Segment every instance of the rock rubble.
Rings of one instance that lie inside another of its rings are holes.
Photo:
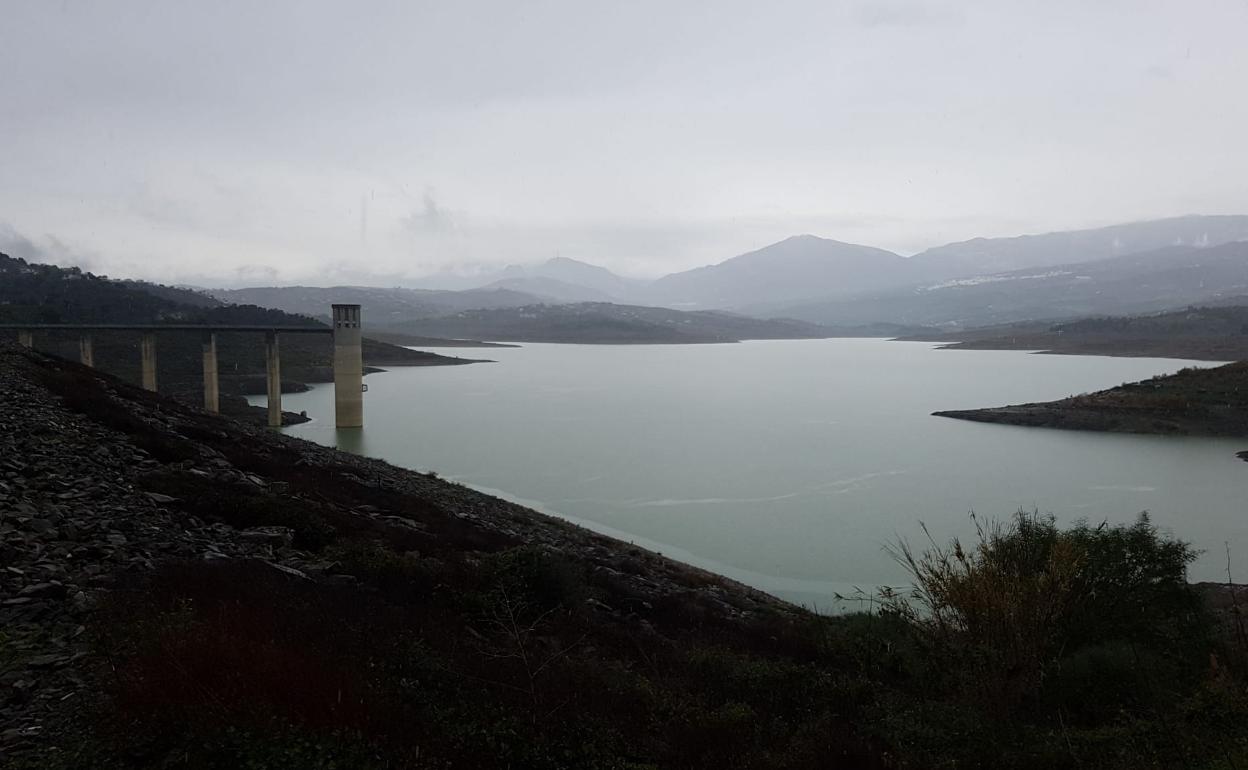
[[[89,652],[83,636],[84,620],[122,573],[152,569],[161,560],[211,557],[273,556],[270,549],[290,543],[274,533],[247,533],[182,515],[167,496],[142,492],[134,479],[163,465],[107,428],[62,407],[55,396],[32,380],[9,352],[0,368],[0,757],[38,738],[50,710],[81,693],[85,681],[74,665]]]

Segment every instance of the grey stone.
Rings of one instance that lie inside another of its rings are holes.
[[[28,585],[19,592],[19,597],[42,598],[56,598],[63,597],[66,593],[65,585],[58,583],[45,582]]]
[[[31,668],[36,670],[41,669],[58,668],[70,662],[73,656],[60,653],[53,653],[33,657],[26,661],[27,665]]]
[[[45,533],[52,530],[54,526],[52,522],[44,518],[34,518],[26,522],[26,528],[30,531],[39,534]]]
[[[293,540],[294,532],[291,528],[279,526],[264,526],[245,529],[239,534],[240,538],[246,541],[279,547],[289,546]]]

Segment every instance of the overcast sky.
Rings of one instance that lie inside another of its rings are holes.
[[[557,254],[603,264],[627,275],[653,275],[710,263],[804,232],[910,253],[956,239],[1088,226],[1187,213],[1248,213],[1248,0],[1089,0],[1023,2],[645,1],[239,2],[0,0],[5,43],[0,62],[0,250],[83,266],[112,275],[216,285],[369,281],[386,285],[434,271],[541,261]]]

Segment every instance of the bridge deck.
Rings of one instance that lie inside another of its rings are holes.
[[[8,324],[0,323],[0,329],[17,330],[68,330],[91,331],[190,331],[213,332],[266,332],[293,333],[332,334],[334,329],[327,327],[244,325],[149,324]]]

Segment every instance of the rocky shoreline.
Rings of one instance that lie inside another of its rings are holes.
[[[285,579],[332,585],[357,581],[340,563],[310,549],[297,527],[269,526],[239,527],[211,519],[205,498],[215,491],[267,507],[308,506],[348,527],[409,539],[428,554],[468,547],[488,551],[518,543],[573,556],[591,573],[618,586],[613,606],[594,599],[584,609],[608,623],[626,623],[641,633],[654,633],[646,616],[671,600],[733,623],[760,616],[783,619],[799,611],[759,591],[456,484],[193,410],[76,364],[0,344],[0,760],[57,751],[72,732],[81,709],[96,697],[109,667],[85,632],[101,606],[125,583],[149,575],[166,563],[255,563]]]

